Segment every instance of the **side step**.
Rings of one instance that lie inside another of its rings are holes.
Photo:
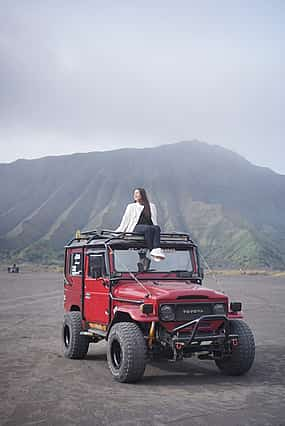
[[[89,329],[86,331],[82,331],[81,330],[80,335],[90,336],[91,337],[95,336],[106,337],[107,333],[107,332],[102,330],[96,329]]]

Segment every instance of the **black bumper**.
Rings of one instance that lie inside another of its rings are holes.
[[[224,315],[206,315],[200,317],[196,319],[181,325],[174,328],[171,333],[172,340],[174,344],[182,344],[184,347],[190,345],[195,342],[198,343],[204,341],[234,341],[239,336],[230,334],[230,324],[228,318]],[[202,322],[210,322],[214,320],[219,320],[224,321],[219,328],[221,329],[221,332],[216,333],[212,334],[205,334],[198,333],[198,329]],[[184,329],[192,326],[194,325],[192,332],[189,334],[181,333]]]

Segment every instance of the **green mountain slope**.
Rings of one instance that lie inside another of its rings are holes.
[[[213,267],[271,267],[277,269],[285,269],[285,176],[279,175],[266,168],[254,166],[239,155],[220,147],[194,141],[141,149],[123,149],[112,151],[43,158],[36,160],[19,160],[10,164],[0,164],[0,179],[2,183],[0,190],[0,256],[16,256],[20,259],[49,262],[62,251],[64,244],[74,233],[76,229],[93,228],[114,228],[118,226],[127,203],[131,202],[133,189],[139,185],[146,188],[152,201],[157,205],[160,225],[164,231],[188,231],[201,245],[202,251]]]

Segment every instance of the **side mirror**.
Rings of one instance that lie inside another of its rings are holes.
[[[105,264],[104,255],[100,254],[91,254],[89,257],[89,276],[91,276],[93,278],[99,278],[105,275],[106,270],[105,269]]]

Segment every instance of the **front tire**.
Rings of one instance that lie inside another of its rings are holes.
[[[255,343],[253,334],[250,328],[244,321],[240,320],[230,320],[230,333],[238,335],[238,345],[232,347],[232,352],[231,356],[220,360],[214,361],[223,374],[234,376],[242,375],[249,371],[253,363],[255,355]]]
[[[64,357],[72,359],[83,359],[86,355],[88,351],[89,345],[89,336],[80,335],[82,328],[82,322],[81,313],[77,311],[73,311],[65,314],[64,318],[62,334],[64,349]]]
[[[137,324],[130,322],[122,322],[114,325],[111,329],[108,339],[107,355],[108,365],[112,375],[116,381],[130,383],[140,380],[144,373],[146,364],[146,344],[142,332]]]

